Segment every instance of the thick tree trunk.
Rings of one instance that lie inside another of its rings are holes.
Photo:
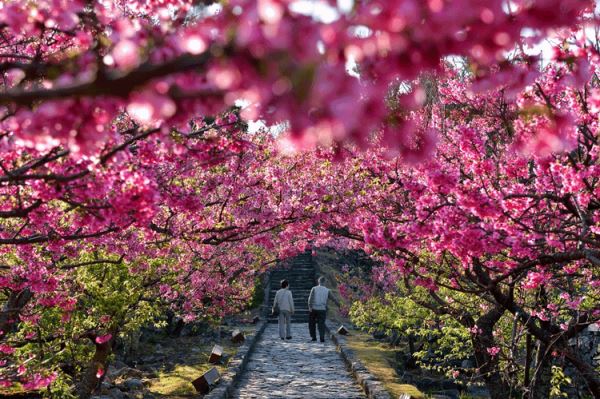
[[[491,399],[506,399],[506,393],[511,391],[509,387],[502,379],[498,371],[498,361],[487,353],[487,348],[492,347],[489,345],[490,338],[481,334],[472,340],[476,363],[489,391]]]
[[[491,399],[506,399],[507,392],[510,392],[510,387],[502,378],[499,372],[498,361],[498,355],[492,356],[488,353],[488,349],[494,347],[493,327],[502,315],[503,311],[498,307],[489,311],[477,320],[476,325],[479,329],[480,333],[473,335],[472,340],[477,366],[481,373],[490,394]]]
[[[113,337],[107,342],[100,344],[93,341],[96,349],[93,357],[84,371],[79,382],[76,387],[77,394],[80,399],[89,399],[98,386],[102,376],[98,377],[98,370],[102,370],[105,372],[107,367],[108,359],[112,351],[112,345],[114,341],[114,334]]]
[[[33,296],[32,292],[27,288],[21,291],[12,291],[8,297],[0,313],[0,330],[5,332],[5,334],[0,335],[0,339],[7,337],[6,331],[7,332],[12,331],[17,325],[20,319],[19,315],[21,311],[27,304]]]
[[[407,337],[408,344],[411,357],[413,356],[416,351],[414,340],[412,334],[408,334]]]
[[[182,318],[174,316],[169,320],[168,319],[167,331],[170,337],[179,337],[185,325],[185,323]]]
[[[132,360],[138,355],[140,345],[140,341],[142,334],[141,330],[137,330],[129,334],[126,343],[124,350],[124,353],[127,360]]]
[[[498,303],[511,313],[518,316],[523,324],[531,335],[548,345],[551,345],[564,355],[567,360],[578,370],[585,381],[590,392],[595,399],[600,399],[600,378],[597,373],[591,365],[587,363],[576,353],[569,347],[568,343],[564,338],[557,341],[555,335],[546,329],[539,328],[535,323],[535,319],[525,312],[515,303],[512,292],[506,294],[497,286],[491,286],[490,292]],[[485,284],[489,283],[489,278],[483,276],[482,280]],[[553,330],[559,330],[557,326],[553,326]],[[479,272],[478,277],[483,275]]]

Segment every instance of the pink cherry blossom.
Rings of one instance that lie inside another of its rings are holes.
[[[95,342],[98,344],[103,344],[111,340],[112,338],[112,334],[104,334],[106,335],[99,336],[95,338]]]
[[[112,59],[116,65],[122,68],[127,69],[131,69],[135,67],[139,64],[140,60],[139,52],[140,50],[138,46],[135,42],[126,39],[118,42],[111,53]]]
[[[500,352],[500,348],[498,347],[489,347],[488,349],[487,347],[487,352],[490,356],[494,357]]]

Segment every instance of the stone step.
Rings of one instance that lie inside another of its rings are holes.
[[[275,285],[279,286],[282,279],[283,280],[288,280],[288,282],[293,283],[291,282],[298,283],[313,284],[314,286],[315,280],[311,278],[299,277],[290,278],[289,276],[284,276],[281,278],[271,279],[271,285]]]
[[[292,293],[292,295],[294,299],[299,298],[303,298],[308,299],[310,292],[309,290],[304,291],[298,290],[293,290]],[[270,297],[271,299],[275,298],[276,292],[277,291],[271,291],[270,293]]]
[[[281,280],[285,279],[289,281],[302,282],[307,282],[314,283],[315,281],[316,280],[312,277],[300,276],[294,276],[284,275],[280,277],[271,278],[271,283],[275,283],[279,284]]]
[[[301,301],[307,302],[309,297],[309,295],[308,293],[304,295],[300,295],[296,293],[293,293],[293,298],[294,302]],[[274,294],[270,297],[274,300],[275,294]]]
[[[284,268],[280,268],[272,269],[272,273],[286,272],[295,271],[306,273],[312,272],[316,272],[313,266],[295,265],[292,266]]]
[[[275,277],[271,276],[271,282],[274,283],[280,283],[281,280],[285,279],[289,281],[305,281],[309,282],[314,283],[315,279],[311,276],[312,277],[302,276],[297,276],[283,275],[279,277]]]
[[[294,306],[297,312],[303,309],[308,309],[308,305],[307,301],[294,301]],[[273,304],[271,303],[268,308],[269,309],[271,309]]]
[[[303,297],[305,298],[294,298],[294,305],[296,306],[300,305],[308,307],[308,297]],[[272,305],[273,301],[271,301],[269,305],[270,306]]]
[[[288,280],[288,282],[302,283],[313,284],[315,283],[315,280],[311,278],[301,277],[294,277],[292,278],[288,276],[282,276],[281,278],[271,279],[271,284],[274,285],[279,285],[282,279],[283,280]]]
[[[292,317],[291,322],[292,323],[308,323],[308,317],[304,318],[296,318]],[[278,323],[278,319],[277,318],[273,318],[268,320],[268,323]]]
[[[293,283],[296,288],[301,288],[299,287],[306,288],[311,288],[316,285],[312,282],[306,282],[301,280],[297,281],[295,281],[287,279],[290,287]],[[275,281],[277,282],[273,282],[270,284],[270,288],[275,289],[275,288],[279,289],[280,287],[280,281]]]
[[[304,317],[308,317],[310,313],[308,310],[303,311],[299,311],[297,308],[295,312],[292,316],[292,318]],[[268,318],[277,318],[277,316],[273,316],[270,314],[269,313]]]
[[[309,295],[311,290],[309,289],[294,289],[294,287],[293,286],[291,292],[293,296],[302,295]],[[279,289],[280,288],[276,289],[271,289],[270,291],[270,295],[274,296]]]
[[[271,276],[281,276],[290,275],[307,276],[311,276],[315,275],[315,274],[314,270],[300,271],[302,270],[286,270],[284,271],[275,271],[271,272]]]
[[[297,293],[293,293],[293,300],[295,301],[300,300],[304,300],[308,301],[309,295],[309,293],[301,294]],[[275,296],[274,292],[273,295],[270,297],[274,299]]]
[[[303,279],[294,280],[292,279],[286,279],[290,285],[294,284],[297,287],[308,287],[312,288],[315,284],[315,283],[311,281],[307,281]],[[271,281],[270,288],[280,288],[281,281],[279,279],[276,281]]]
[[[291,315],[294,317],[307,315],[310,313],[308,309],[309,308],[299,308],[297,307],[296,306],[294,315]],[[270,314],[269,317],[272,317]]]

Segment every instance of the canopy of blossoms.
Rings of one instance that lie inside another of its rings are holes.
[[[519,319],[518,326],[577,368],[592,394],[600,397],[599,376],[569,348],[568,341],[599,320],[600,209],[597,135],[600,101],[595,3],[583,0],[418,0],[335,2],[278,1],[92,0],[13,0],[0,2],[0,283],[3,305],[0,315],[0,385],[31,390],[60,387],[88,398],[103,375],[115,339],[156,318],[165,307],[187,319],[218,317],[242,309],[251,297],[257,277],[279,258],[331,241],[364,249],[382,262],[372,278],[389,293],[401,286],[423,288],[422,305],[453,316],[473,331],[473,346],[491,392],[506,392],[497,374],[499,353],[493,334],[496,319],[507,313]],[[441,289],[485,299],[485,306],[460,306],[437,294]]]

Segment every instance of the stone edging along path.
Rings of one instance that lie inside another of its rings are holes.
[[[231,398],[235,388],[236,384],[244,372],[249,358],[268,324],[268,321],[261,321],[257,326],[255,334],[247,339],[239,348],[236,354],[231,358],[227,364],[227,370],[224,372],[215,388],[202,397],[205,399],[224,399]]]
[[[328,320],[326,327],[341,356],[354,377],[362,388],[369,399],[392,399],[391,395],[386,391],[381,381],[374,377],[362,363],[351,348],[347,345],[347,341],[345,337],[333,332],[335,330]]]

